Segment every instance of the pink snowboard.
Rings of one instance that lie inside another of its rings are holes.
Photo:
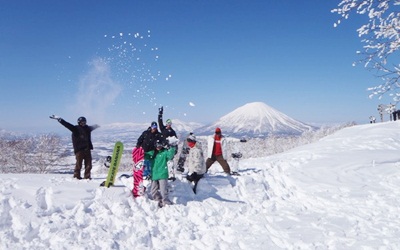
[[[143,185],[143,181],[144,161],[144,152],[142,147],[137,148],[135,146],[132,152],[133,164],[134,162],[133,171],[133,188],[132,192],[135,198],[136,197],[143,196],[145,192],[145,186]]]

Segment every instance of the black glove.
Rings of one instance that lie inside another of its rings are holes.
[[[163,107],[162,105],[159,109],[159,115],[161,115],[162,117],[163,113]]]

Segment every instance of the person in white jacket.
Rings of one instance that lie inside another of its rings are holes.
[[[186,159],[186,164],[188,168],[188,171],[187,180],[191,182],[196,182],[203,177],[205,172],[206,172],[206,168],[202,147],[200,142],[197,142],[196,137],[192,134],[188,136],[187,140],[187,144],[190,149]]]
[[[206,172],[210,168],[215,161],[216,161],[221,165],[223,169],[226,174],[231,175],[231,170],[229,165],[227,161],[226,162],[227,157],[226,146],[226,141],[224,136],[223,136],[220,128],[216,128],[214,136],[210,136],[208,139],[208,151],[206,163]]]

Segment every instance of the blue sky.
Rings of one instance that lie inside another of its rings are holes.
[[[378,116],[376,109],[379,103],[389,104],[391,100],[387,97],[381,100],[368,98],[367,88],[382,83],[362,66],[353,67],[352,63],[358,59],[356,52],[362,45],[356,31],[363,18],[355,15],[337,28],[332,27],[338,16],[330,12],[340,1],[313,0],[305,1],[292,0],[282,1],[193,1],[189,0],[127,1],[25,1],[1,1],[0,18],[0,82],[2,94],[0,101],[0,129],[19,131],[57,131],[61,126],[47,117],[56,113],[74,124],[78,116],[86,116],[89,122],[101,124],[116,122],[150,122],[156,119],[159,105],[165,106],[165,117],[207,124],[247,103],[260,101],[302,122],[317,124],[350,122],[367,123],[370,115]]]

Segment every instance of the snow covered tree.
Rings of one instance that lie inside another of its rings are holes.
[[[400,0],[342,0],[339,4],[337,8],[331,11],[340,15],[341,17],[335,25],[335,27],[344,19],[348,19],[351,13],[355,13],[368,16],[367,23],[364,24],[357,30],[363,44],[363,51],[358,52],[363,58],[359,61],[368,69],[376,72],[376,76],[383,80],[383,84],[368,89],[372,92],[370,97],[377,96],[380,98],[385,94],[389,94],[396,102],[400,101],[400,68],[399,59],[400,37]]]
[[[67,151],[63,145],[61,137],[51,134],[47,134],[34,137],[30,139],[31,143],[30,162],[31,166],[34,166],[33,171],[41,173],[46,173],[54,167],[60,159],[67,156]]]
[[[11,138],[9,139],[0,137],[0,173],[24,173],[28,172],[33,173],[46,173],[55,169],[52,169],[61,159],[67,156],[67,151],[60,137],[56,135],[46,134],[47,135],[33,136],[29,136],[22,138]]]

